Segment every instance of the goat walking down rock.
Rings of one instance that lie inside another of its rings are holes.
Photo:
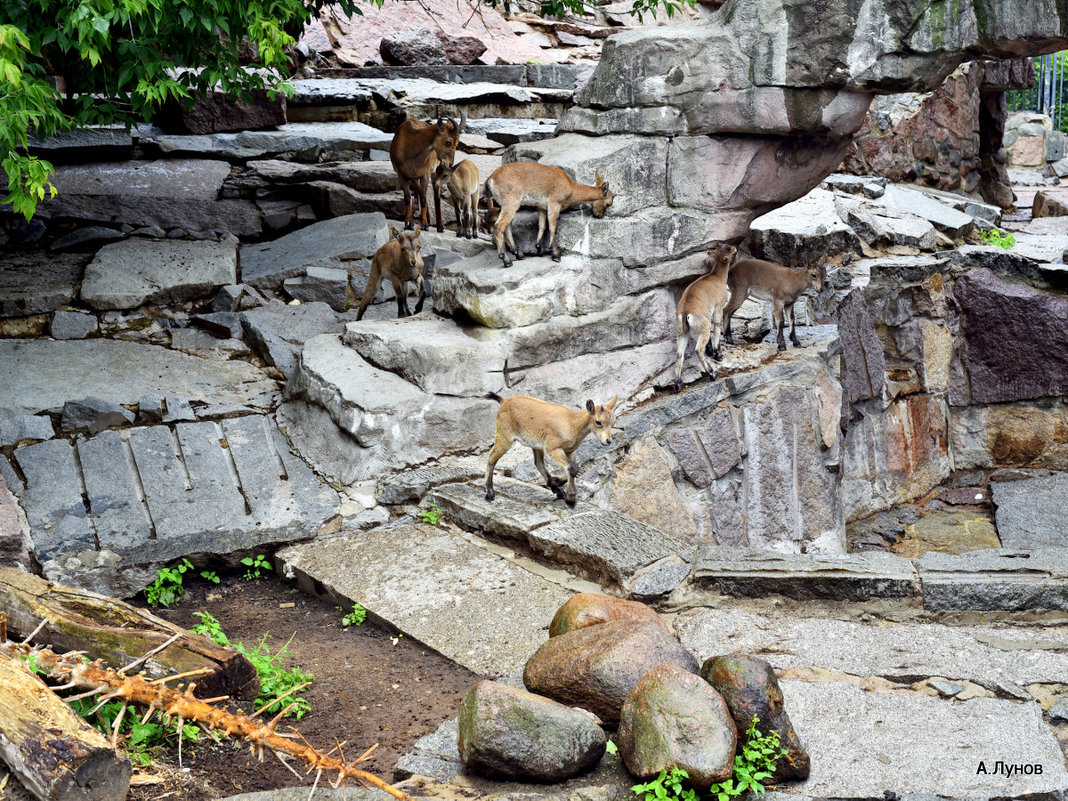
[[[459,138],[466,124],[466,112],[462,112],[460,122],[442,117],[436,123],[410,119],[400,125],[390,145],[390,160],[397,174],[403,192],[406,210],[404,230],[413,229],[413,192],[419,204],[420,223],[425,230],[429,225],[429,211],[426,194],[432,182],[432,175],[439,165],[452,166]],[[440,185],[433,183],[437,232],[443,232]]]
[[[709,250],[704,264],[711,271],[690,284],[683,293],[677,305],[676,322],[677,354],[674,387],[676,393],[681,392],[681,376],[686,348],[691,335],[696,335],[695,352],[703,370],[711,380],[715,380],[715,370],[706,362],[706,353],[717,360],[721,359],[721,336],[724,308],[728,301],[728,272],[737,249],[732,245]]]
[[[536,466],[552,491],[570,506],[574,506],[576,501],[575,477],[577,467],[571,456],[592,430],[603,444],[611,444],[617,397],[602,406],[595,405],[592,400],[586,400],[585,409],[574,409],[527,396],[514,396],[503,400],[497,414],[495,441],[489,456],[485,480],[486,500],[494,500],[493,473],[496,464],[516,441],[532,448]],[[554,477],[547,470],[544,460],[546,454],[567,470],[566,491],[562,489],[564,481]]]
[[[379,248],[374,255],[365,291],[358,308],[356,319],[360,321],[378,290],[384,277],[388,277],[392,284],[398,304],[398,318],[412,315],[407,302],[410,281],[415,284],[419,297],[414,314],[420,313],[424,304],[425,295],[423,273],[424,266],[419,237],[421,226],[417,225],[413,233],[407,234],[390,225],[390,241]]]
[[[493,231],[494,242],[505,267],[512,264],[505,251],[505,241],[517,259],[523,259],[524,255],[515,244],[510,225],[520,206],[535,206],[539,216],[536,250],[538,255],[543,255],[542,239],[548,227],[547,246],[551,252],[553,261],[560,261],[561,253],[557,243],[557,223],[560,212],[587,203],[592,203],[593,217],[602,218],[615,199],[607,183],[596,173],[594,186],[581,184],[574,181],[559,167],[530,162],[512,162],[497,168],[486,181],[486,191],[500,207]]]
[[[727,344],[734,344],[731,329],[731,316],[749,296],[773,303],[773,320],[777,335],[778,351],[787,350],[784,336],[785,314],[789,313],[791,324],[790,340],[795,347],[801,347],[801,342],[797,336],[794,303],[809,286],[819,292],[823,290],[826,277],[825,269],[822,265],[802,270],[795,270],[763,260],[748,258],[739,261],[731,268],[728,279],[731,296],[724,313],[724,333]]]

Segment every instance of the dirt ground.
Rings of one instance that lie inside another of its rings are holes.
[[[310,743],[328,752],[339,739],[349,759],[378,742],[378,746],[362,767],[390,782],[393,765],[421,737],[435,730],[443,721],[454,716],[462,696],[480,677],[404,636],[393,642],[394,634],[371,624],[342,627],[342,612],[323,600],[309,596],[273,576],[251,582],[234,575],[224,576],[219,586],[197,579],[174,607],[153,612],[185,628],[200,622],[193,613],[205,610],[218,619],[228,637],[252,647],[264,633],[271,634],[271,654],[289,641],[290,658],[285,665],[315,674],[315,683],[305,694],[313,709],[294,725]],[[176,751],[159,753],[154,767],[146,772],[162,782],[134,789],[129,798],[204,801],[257,790],[310,784],[314,777],[298,779],[268,753],[262,763],[245,749],[203,738],[200,744],[183,744],[182,763],[185,770],[179,772]]]

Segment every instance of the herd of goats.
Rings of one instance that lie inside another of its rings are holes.
[[[428,226],[427,190],[433,189],[437,231],[442,233],[441,188],[447,187],[454,209],[459,237],[476,238],[480,227],[479,206],[483,188],[477,167],[470,159],[454,164],[456,150],[467,119],[463,113],[459,122],[442,116],[435,122],[410,119],[401,124],[390,145],[390,158],[403,190],[406,209],[404,232],[390,226],[390,240],[375,253],[367,286],[357,311],[360,320],[385,276],[391,280],[397,300],[399,318],[410,315],[407,299],[409,282],[415,285],[419,297],[414,313],[421,311],[425,296],[419,232]],[[673,391],[680,392],[684,356],[691,336],[696,337],[695,352],[703,371],[714,381],[716,372],[706,358],[721,359],[721,338],[733,345],[730,323],[733,314],[749,296],[772,303],[778,350],[786,350],[784,332],[786,313],[791,317],[791,343],[800,348],[793,308],[797,299],[809,287],[821,292],[826,278],[824,265],[796,271],[764,260],[745,258],[733,263],[737,248],[727,245],[709,250],[704,264],[708,272],[688,286],[678,302],[676,316],[677,356]],[[605,444],[611,444],[617,398],[601,406],[588,399],[584,409],[574,409],[527,396],[503,398],[496,419],[496,437],[489,457],[485,480],[486,500],[494,500],[493,473],[496,463],[516,441],[532,448],[537,468],[554,494],[573,507],[576,497],[574,478],[578,467],[571,456],[591,430]],[[525,257],[512,238],[511,223],[521,205],[538,209],[537,255],[549,252],[554,262],[562,259],[556,236],[560,212],[590,202],[595,218],[602,218],[615,197],[598,172],[594,186],[575,182],[559,167],[530,162],[512,162],[498,167],[485,182],[487,209],[484,220],[505,268],[512,265],[508,250],[519,260]],[[545,454],[567,470],[567,483],[547,472]],[[417,202],[420,221],[413,226],[413,211]],[[541,245],[547,228],[546,246]]]

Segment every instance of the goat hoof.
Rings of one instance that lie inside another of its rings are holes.
[[[516,260],[523,260],[525,259],[525,255],[522,251],[517,251],[515,255]]]
[[[681,391],[681,380],[676,380],[673,385],[673,392],[678,395]]]
[[[574,507],[576,504],[576,499],[573,495],[565,498],[565,503],[570,507]]]
[[[779,343],[778,346],[778,351],[786,351],[787,347],[786,347],[785,343]]]
[[[735,343],[734,339],[732,335],[728,333],[724,337],[724,342],[727,344],[734,345]]]
[[[488,490],[485,495],[485,499],[488,501],[493,501],[495,497],[495,492],[492,490]]]
[[[443,233],[445,229],[444,228],[443,226],[437,226],[437,230],[439,233]]]
[[[709,371],[709,372],[705,374],[707,375],[710,381],[711,382],[715,382],[715,379],[716,380],[714,371]]]
[[[551,258],[553,262],[560,262],[561,260],[561,255],[557,253],[553,253],[555,254],[552,254]]]
[[[717,349],[713,351],[712,358],[717,361],[722,361],[722,354],[721,349]]]

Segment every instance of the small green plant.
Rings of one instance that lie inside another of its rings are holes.
[[[220,583],[220,578],[215,571],[201,571],[200,576],[211,583],[218,584]]]
[[[194,567],[187,558],[182,558],[180,562],[172,567],[163,567],[158,569],[156,580],[145,588],[144,593],[148,604],[153,607],[160,606],[168,607],[180,600],[185,591],[183,584],[183,574]]]
[[[608,739],[606,743],[606,747],[605,749],[606,753],[610,755],[614,755],[618,753],[618,747],[612,739]]]
[[[135,714],[127,713],[122,719],[120,730],[126,737],[124,748],[133,761],[146,768],[152,761],[148,750],[157,746],[165,744],[178,734],[178,723],[172,730],[157,722],[151,721],[141,722]],[[94,711],[100,700],[94,698],[73,700],[69,705],[76,713],[101,732],[110,736],[123,705],[122,701],[110,701]],[[182,723],[181,738],[186,742],[199,740],[199,731],[196,726]]]
[[[668,771],[663,769],[657,777],[646,783],[632,786],[630,790],[639,795],[643,795],[643,801],[664,801],[668,799],[681,799],[681,801],[698,801],[698,792],[692,788],[685,786],[684,780],[688,778],[688,773],[683,769],[676,767]]]
[[[760,718],[754,717],[750,726],[745,733],[746,739],[736,754],[731,778],[710,786],[711,797],[717,801],[725,801],[751,790],[755,797],[767,791],[763,783],[773,775],[776,763],[787,751],[781,748],[779,734],[773,730],[764,736],[755,728]],[[699,793],[684,782],[689,776],[684,769],[676,767],[669,771],[664,770],[654,779],[646,783],[633,786],[630,790],[639,795],[643,795],[643,801],[666,801],[673,798],[682,801],[699,801]]]
[[[271,564],[263,554],[259,554],[254,557],[246,557],[241,560],[241,564],[245,565],[248,569],[245,573],[245,580],[250,581],[262,578],[264,571],[273,570]]]
[[[1015,239],[1014,235],[999,228],[993,228],[980,231],[980,236],[987,244],[1005,249],[1011,249],[1015,244]]]
[[[358,603],[354,603],[352,610],[342,617],[342,625],[345,627],[362,625],[365,621],[366,617],[366,609]],[[339,606],[335,608],[339,611],[345,611]]]
[[[248,659],[256,670],[260,680],[260,693],[257,699],[257,709],[264,709],[268,712],[276,713],[291,705],[285,717],[292,715],[299,720],[311,709],[310,703],[298,694],[289,695],[296,686],[314,681],[314,675],[302,672],[299,668],[284,669],[282,665],[289,654],[289,641],[272,656],[269,644],[270,634],[262,635],[254,648],[250,649],[240,642],[232,643],[222,629],[219,621],[207,612],[195,612],[196,616],[202,621],[190,630],[207,636],[218,644],[231,646]]]
[[[436,526],[440,521],[444,511],[436,504],[431,504],[430,506],[419,510],[419,516],[422,522],[427,524]]]

